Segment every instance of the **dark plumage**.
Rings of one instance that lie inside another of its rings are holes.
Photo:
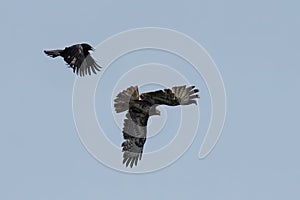
[[[162,105],[174,106],[181,105],[197,104],[195,99],[200,97],[196,94],[200,91],[193,86],[188,87],[184,86],[173,87],[172,89],[157,90],[153,92],[143,93],[139,96],[138,86],[133,87],[133,86],[119,93],[114,101],[114,105],[116,113],[127,111],[126,117],[124,121],[123,134],[124,140],[125,140],[122,144],[123,158],[123,162],[126,166],[130,165],[130,167],[137,164],[138,160],[140,160],[142,156],[144,144],[145,144],[147,136],[147,122],[150,116],[155,115],[160,115],[160,111],[156,109],[157,106]]]
[[[101,67],[99,66],[91,56],[89,52],[95,50],[89,44],[84,43],[80,44],[76,44],[69,47],[67,47],[63,50],[45,50],[44,53],[53,58],[59,56],[63,57],[65,62],[72,68],[74,73],[78,75],[83,76],[89,74],[90,76],[92,71],[95,75],[96,74],[98,70],[99,72]]]

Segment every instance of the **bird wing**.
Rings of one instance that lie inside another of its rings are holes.
[[[83,48],[82,46],[78,44],[79,45],[75,45],[68,47],[65,48],[62,55],[65,61],[72,69],[73,67],[73,72],[77,74],[78,75],[83,76],[88,74],[91,75],[91,70],[95,75],[96,73],[96,71],[100,71],[100,67],[101,68],[89,54],[85,57],[84,53]]]
[[[97,64],[95,60],[93,59],[91,55],[88,55],[83,62],[79,69],[77,69],[77,75],[79,74],[81,76],[87,75],[88,73],[90,76],[92,71],[95,75],[96,74],[98,70],[99,72],[101,68],[101,66]]]
[[[186,87],[185,84],[184,86],[180,86],[174,87],[171,89],[158,90],[153,92],[144,93],[140,95],[141,99],[149,102],[153,105],[166,105],[173,106],[182,105],[197,104],[196,100],[194,99],[199,98],[198,94],[199,90],[195,88],[195,86]]]
[[[126,166],[126,168],[129,164],[131,168],[133,165],[137,165],[138,160],[141,160],[143,151],[143,148],[146,141],[147,127],[147,123],[149,116],[149,115],[141,113],[131,113],[131,114],[128,112],[124,121],[123,134],[123,136],[125,140],[122,144],[123,160],[123,164],[127,165]]]
[[[118,113],[123,112],[127,110],[128,110],[129,106],[129,102],[133,100],[138,100],[139,98],[139,91],[137,86],[132,86],[124,90],[118,94],[116,98],[114,99],[114,103],[115,111]]]
[[[69,66],[73,68],[74,72],[77,72],[75,71],[77,67],[79,68],[84,59],[83,49],[81,45],[73,45],[69,47],[67,47],[63,50],[62,55],[65,61]]]
[[[186,105],[193,104],[197,105],[197,101],[194,99],[200,98],[198,94],[195,94],[199,92],[199,89],[195,88],[195,86],[185,87],[187,86],[177,86],[172,88],[172,92],[180,105]]]

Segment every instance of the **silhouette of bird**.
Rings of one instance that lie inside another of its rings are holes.
[[[63,50],[57,49],[59,50],[44,50],[44,53],[49,56],[53,58],[59,56],[63,57],[64,61],[69,65],[69,67],[73,69],[73,72],[80,76],[84,76],[88,74],[91,75],[92,73],[96,74],[101,68],[95,61],[91,56],[89,52],[94,50],[92,46],[88,44],[84,43],[80,43],[82,44],[77,44],[67,47],[66,46]]]
[[[193,104],[197,105],[196,98],[200,98],[197,93],[200,91],[194,87],[196,86],[185,87],[187,86],[180,86],[174,87],[170,89],[159,90],[151,92],[139,94],[138,87],[136,86],[134,87],[132,86],[119,93],[114,100],[114,107],[116,112],[119,113],[127,111],[124,121],[123,133],[123,137],[125,141],[121,144],[123,155],[123,162],[126,166],[130,165],[130,167],[137,164],[139,159],[141,160],[143,152],[143,148],[146,141],[147,135],[147,122],[150,116],[156,115],[160,115],[160,111],[156,109],[157,106],[162,105],[174,106],[183,105],[188,105]]]

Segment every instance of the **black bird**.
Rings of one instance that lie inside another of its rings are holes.
[[[122,146],[123,158],[123,162],[126,166],[130,165],[130,167],[137,164],[138,160],[141,160],[144,145],[146,141],[147,136],[147,122],[150,116],[155,115],[160,115],[160,111],[156,109],[157,106],[162,105],[174,106],[194,104],[197,105],[196,98],[200,98],[197,93],[200,91],[193,86],[188,87],[182,86],[174,87],[170,89],[159,90],[151,92],[139,94],[138,88],[136,85],[135,87],[131,86],[118,94],[114,101],[114,105],[116,113],[127,111],[126,117],[124,121],[123,134],[124,141],[121,146]]]
[[[98,70],[99,72],[101,67],[99,66],[91,56],[89,52],[94,50],[92,46],[88,44],[84,43],[80,44],[76,44],[66,48],[62,50],[45,50],[44,53],[51,57],[55,58],[55,57],[59,56],[63,57],[65,62],[72,68],[74,73],[78,75],[83,76],[88,74],[91,75],[91,71],[95,74],[96,74]]]

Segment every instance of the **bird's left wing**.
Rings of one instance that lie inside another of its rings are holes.
[[[84,59],[83,49],[81,45],[72,45],[74,46],[67,47],[63,50],[62,55],[66,63],[72,68],[74,73],[78,70]]]
[[[197,104],[196,100],[194,99],[199,98],[198,94],[196,94],[200,91],[194,87],[196,86],[192,86],[188,87],[184,85],[185,86],[179,86],[171,88],[173,89],[169,89],[159,90],[155,91],[141,94],[140,96],[142,100],[146,100],[147,101],[153,105],[166,105],[173,106],[182,105]]]
[[[129,112],[128,112],[124,121],[123,136],[125,140],[122,144],[123,160],[123,164],[127,165],[126,166],[126,168],[129,164],[131,168],[133,165],[137,165],[138,159],[139,161],[142,157],[142,156],[144,145],[146,141],[147,127],[147,121],[149,116],[141,113],[134,113],[130,115]]]

